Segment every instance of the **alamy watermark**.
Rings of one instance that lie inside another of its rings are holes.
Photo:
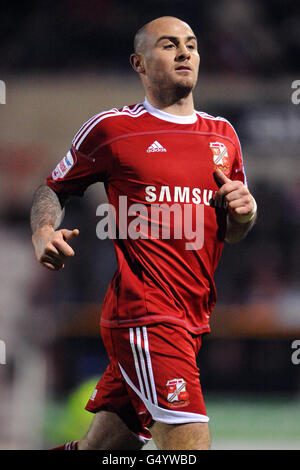
[[[0,80],[0,104],[6,104],[6,85],[4,81],[2,80]]]
[[[298,105],[300,102],[300,80],[294,80],[291,85],[291,88],[296,90],[292,93],[291,97],[291,100],[293,104]]]
[[[6,365],[6,345],[4,341],[2,340],[0,340],[0,364],[4,365],[5,363]]]
[[[300,364],[300,340],[294,340],[292,343],[291,348],[295,350],[292,354],[291,359],[292,363],[295,365],[296,365]]]
[[[204,204],[181,204],[177,203],[169,204],[165,203],[159,204],[149,204],[135,203],[128,205],[128,200],[127,196],[119,196],[118,210],[112,204],[106,203],[97,206],[96,215],[102,217],[96,227],[96,234],[99,239],[125,239],[129,238],[133,240],[142,239],[185,240],[185,250],[198,250],[202,248],[204,243]]]

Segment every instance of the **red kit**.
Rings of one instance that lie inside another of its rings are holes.
[[[104,182],[111,210],[110,233],[115,245],[118,267],[105,298],[101,316],[102,338],[110,358],[110,364],[88,402],[87,409],[94,412],[104,409],[114,411],[126,422],[129,428],[143,439],[151,437],[148,428],[153,420],[169,423],[208,422],[202,395],[196,358],[201,342],[201,334],[210,331],[209,318],[216,301],[216,292],[213,278],[223,247],[226,213],[223,207],[213,207],[212,197],[218,188],[213,173],[218,167],[232,180],[240,180],[246,184],[239,140],[231,124],[225,119],[198,112],[190,116],[174,116],[156,109],[145,99],[144,103],[103,112],[93,117],[83,125],[74,138],[71,149],[54,170],[46,182],[55,192],[81,196],[89,185],[100,181]],[[103,239],[103,227],[99,221],[96,232]],[[100,206],[97,215],[105,215]]]

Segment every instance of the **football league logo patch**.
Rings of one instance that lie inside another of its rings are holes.
[[[90,397],[90,400],[93,401],[94,401],[98,391],[98,389],[94,389]]]
[[[213,156],[213,161],[215,165],[215,169],[220,168],[225,174],[229,172],[230,171],[229,160],[228,152],[227,148],[223,143],[219,142],[210,142],[209,146],[212,152]]]
[[[189,403],[189,397],[188,393],[186,389],[186,383],[183,378],[179,378],[181,379],[176,379],[168,380],[167,385],[166,383],[167,393],[167,400],[169,404],[170,407],[178,407],[187,406]]]
[[[74,160],[72,155],[70,151],[68,151],[67,155],[60,161],[54,170],[53,169],[52,176],[53,180],[55,180],[59,178],[64,178],[64,177],[74,165]]]

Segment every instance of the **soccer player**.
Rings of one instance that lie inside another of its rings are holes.
[[[210,331],[209,318],[216,301],[216,292],[213,278],[225,241],[232,243],[242,240],[256,220],[256,203],[247,186],[239,141],[234,129],[226,119],[195,111],[193,97],[200,62],[196,37],[189,25],[174,17],[161,17],[148,23],[137,32],[130,61],[133,68],[140,76],[146,95],[145,102],[99,113],[87,121],[76,134],[69,151],[47,179],[47,184],[40,186],[35,193],[31,214],[32,238],[37,260],[52,271],[61,269],[74,252],[69,242],[80,233],[77,229],[60,228],[66,202],[72,195],[82,196],[89,185],[99,181],[104,181],[109,202],[115,211],[115,245],[118,267],[105,298],[101,316],[101,334],[110,359],[110,364],[89,399],[86,409],[96,414],[90,429],[82,440],[64,445],[60,449],[139,449],[152,436],[158,449],[178,449],[201,450],[210,448],[209,421],[203,399],[196,360],[203,334]],[[182,224],[189,224],[196,221],[192,237]],[[124,212],[127,217],[124,225]]]

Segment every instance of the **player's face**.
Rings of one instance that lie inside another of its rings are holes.
[[[144,56],[145,78],[146,84],[152,88],[160,88],[163,90],[174,87],[180,89],[184,89],[188,92],[192,90],[197,82],[200,59],[197,47],[197,40],[191,28],[185,23],[177,19],[163,19],[153,23],[149,28]]]

